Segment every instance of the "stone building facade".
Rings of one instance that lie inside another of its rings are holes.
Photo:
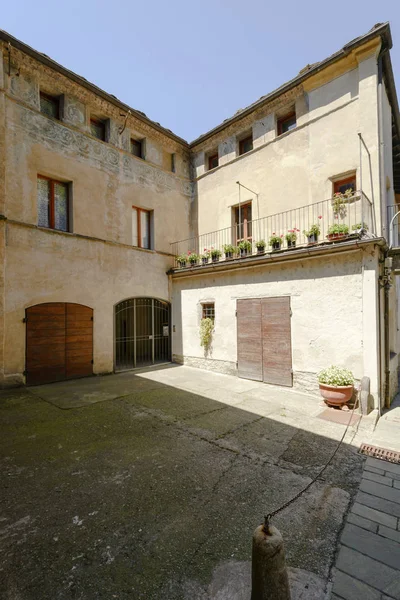
[[[388,23],[376,27],[321,63],[306,66],[297,77],[189,144],[161,126],[7,34],[1,33],[0,89],[1,339],[0,353],[2,385],[41,383],[44,371],[48,380],[92,373],[99,374],[168,360],[308,390],[316,389],[316,372],[332,363],[350,367],[358,380],[367,374],[376,407],[390,400],[397,388],[398,350],[396,284],[385,292],[385,260],[388,256],[389,223],[387,207],[395,208],[399,186],[396,146],[400,120],[389,54],[391,39]],[[211,347],[200,346],[199,327],[204,316],[212,316],[214,327]],[[224,246],[250,243],[250,253],[224,257]],[[351,190],[339,213],[331,197]],[[310,243],[304,232],[319,224],[319,241]],[[331,237],[331,227],[339,225],[349,228],[346,237]],[[284,236],[281,248],[275,251],[269,246],[270,236]],[[292,231],[297,239],[295,248],[289,246],[285,236]],[[266,241],[265,252],[257,252],[255,242]],[[197,263],[188,261],[193,254],[205,255]],[[187,265],[176,261],[176,255],[187,256]],[[57,356],[48,372],[49,355]],[[212,262],[210,252],[222,253]],[[81,318],[86,308],[93,312]]]

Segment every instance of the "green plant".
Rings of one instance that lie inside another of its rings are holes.
[[[270,236],[269,241],[269,243],[271,246],[275,244],[282,244],[283,240],[283,234],[282,234],[279,236],[274,233]]]
[[[210,256],[210,250],[209,250],[206,248],[204,248],[203,252],[200,256],[200,258],[207,258],[207,260]]]
[[[210,252],[212,257],[215,258],[219,258],[222,254],[222,252],[218,249],[216,249],[212,248]]]
[[[336,224],[331,225],[328,230],[328,235],[335,234],[343,235],[347,235],[349,232],[349,228],[348,226],[344,224],[340,224],[336,223]]]
[[[347,213],[347,206],[348,200],[352,197],[354,193],[352,189],[348,188],[344,193],[338,192],[333,195],[332,203],[333,209],[334,214],[341,217],[342,219],[346,217]]]
[[[187,259],[187,255],[185,254],[181,254],[177,256],[176,259],[178,263],[182,264],[186,263]]]
[[[196,264],[197,263],[199,259],[199,255],[193,252],[189,251],[187,257],[188,261],[192,264]]]
[[[360,229],[364,229],[364,230],[368,231],[368,225],[364,222],[362,223],[358,223],[353,225],[352,228],[353,231],[356,231]]]
[[[208,317],[202,319],[200,325],[200,345],[208,349],[211,343],[213,330],[214,330],[214,320]]]
[[[256,248],[264,248],[266,247],[266,243],[264,239],[257,241],[255,244]]]
[[[243,240],[238,244],[238,248],[241,250],[248,252],[250,252],[252,249],[252,243],[248,240]]]
[[[320,235],[320,226],[317,224],[313,224],[310,228],[309,230],[303,230],[303,234],[307,237],[309,237],[313,235],[316,236]]]
[[[290,229],[292,230],[288,230],[288,232],[285,236],[286,241],[291,242],[295,242],[297,239],[297,232],[296,234],[297,229]]]
[[[233,244],[227,244],[223,245],[223,247],[225,254],[232,253],[230,254],[235,254],[237,251],[237,247],[232,245]]]
[[[354,384],[354,376],[350,370],[337,366],[332,365],[328,368],[321,370],[317,375],[319,383],[334,386],[348,386]]]

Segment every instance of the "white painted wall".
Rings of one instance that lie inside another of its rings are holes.
[[[378,370],[376,349],[377,341],[377,309],[376,280],[377,258],[371,249],[338,256],[329,256],[276,265],[247,268],[243,270],[199,277],[174,278],[173,293],[173,353],[179,361],[183,360],[191,365],[232,373],[236,372],[237,351],[236,304],[238,298],[290,296],[292,313],[292,354],[295,385],[309,391],[316,390],[316,373],[322,368],[335,364],[350,368],[358,380],[364,375],[370,376],[372,393],[376,395],[378,388]],[[215,301],[216,320],[211,353],[207,358],[200,344],[199,333],[201,314],[201,303]]]

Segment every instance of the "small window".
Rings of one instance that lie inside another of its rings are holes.
[[[63,231],[69,231],[69,184],[53,180],[42,176],[38,176],[37,183],[38,222],[38,226]]]
[[[214,168],[218,167],[219,163],[219,158],[218,153],[213,153],[215,154],[209,155],[208,160],[208,170],[214,169]]]
[[[40,92],[40,112],[48,116],[58,119],[60,118],[60,102],[59,97],[51,96],[47,94]]]
[[[176,171],[176,157],[175,153],[172,153],[171,156],[171,172],[175,173]]]
[[[91,134],[95,137],[100,140],[105,141],[105,133],[106,131],[105,122],[98,119],[92,118],[90,120],[90,128]]]
[[[242,155],[252,150],[253,148],[253,140],[251,135],[239,141],[239,155]]]
[[[296,116],[295,112],[293,112],[279,119],[278,120],[277,125],[278,135],[280,135],[287,132],[292,130],[292,129],[296,128]]]
[[[143,149],[143,142],[142,140],[138,140],[131,138],[130,143],[130,149],[132,154],[137,157],[142,159],[144,158]]]
[[[152,211],[145,210],[137,207],[132,207],[132,245],[136,247],[147,249],[151,249],[151,219]]]
[[[211,320],[215,321],[215,304],[213,303],[206,303],[202,304],[202,317],[203,319],[208,318],[213,319]]]
[[[338,180],[333,183],[333,192],[336,193],[340,193],[344,194],[349,189],[353,192],[357,191],[356,190],[356,177],[354,174],[353,176]]]

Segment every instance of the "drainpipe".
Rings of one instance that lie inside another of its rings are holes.
[[[384,211],[386,207],[386,185],[384,163],[383,117],[383,55],[390,50],[387,46],[381,50],[378,59],[378,94],[377,98],[378,110],[378,132],[379,154],[379,170],[380,192],[380,210],[381,234],[383,235],[384,222],[386,222],[386,214],[384,217]],[[384,399],[384,406],[388,407],[390,400],[390,392],[389,388],[390,376],[390,357],[389,334],[389,296],[390,284],[386,276],[387,275],[386,268],[384,268],[384,275],[381,280],[384,288],[384,304],[383,309],[384,331],[384,363],[383,367],[384,371],[384,383],[383,387]],[[382,318],[381,311],[379,311],[379,322]],[[381,411],[381,400],[379,403],[379,414]],[[380,304],[380,289],[379,291],[379,306]],[[379,348],[379,354],[381,357],[381,348]],[[381,344],[381,335],[379,339]],[[379,329],[381,332],[381,325]]]

